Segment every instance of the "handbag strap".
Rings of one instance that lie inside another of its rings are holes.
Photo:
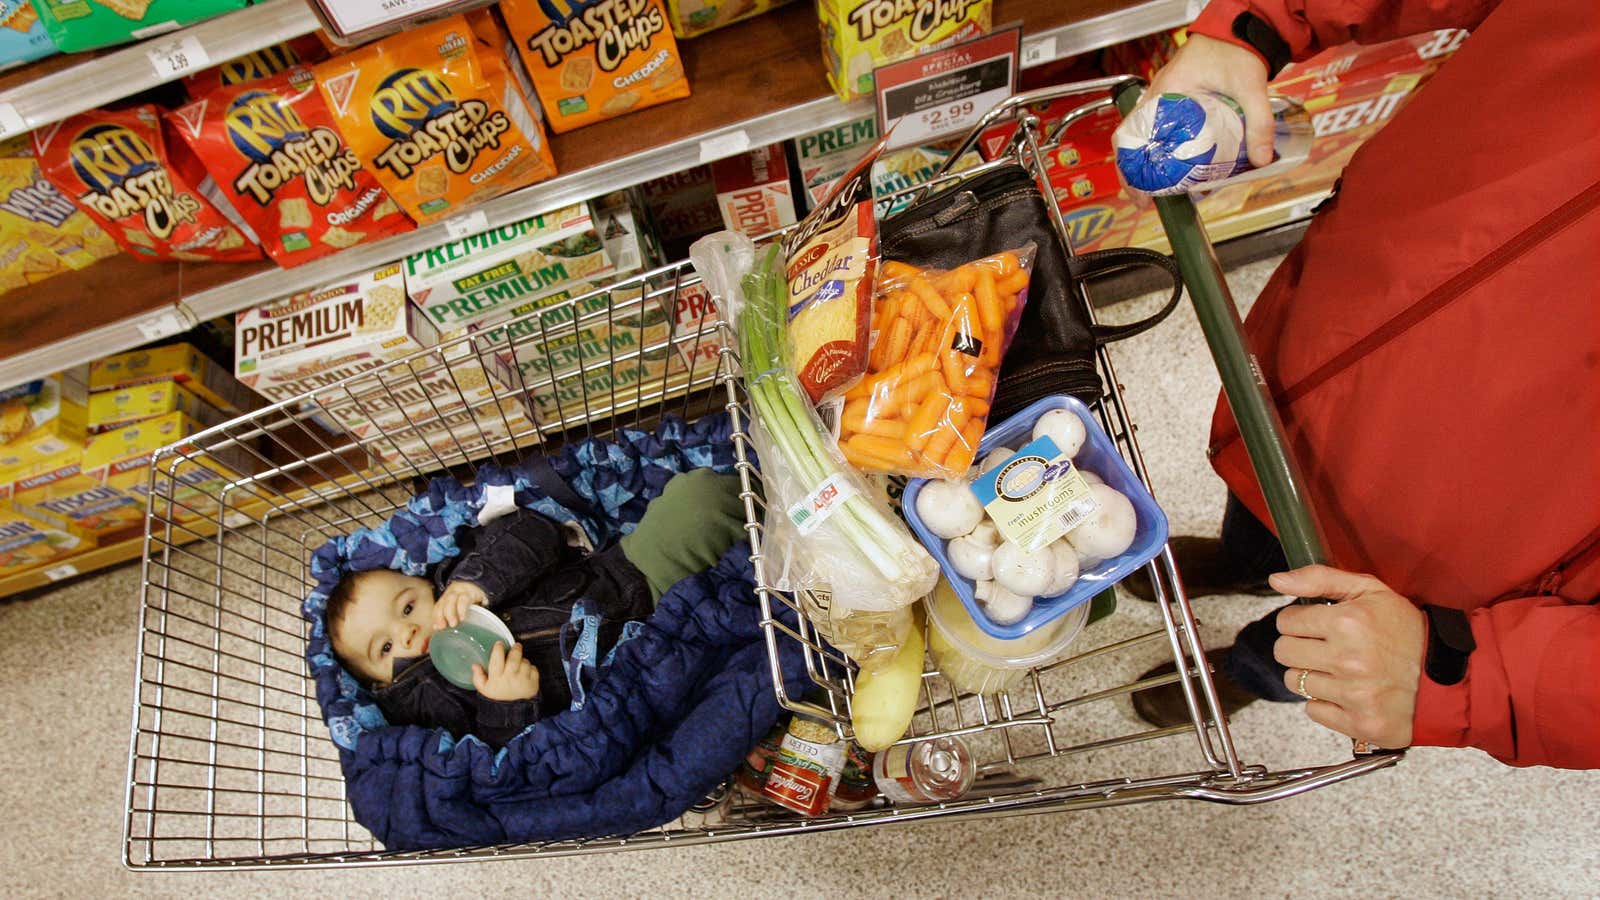
[[[1090,331],[1098,345],[1125,339],[1144,332],[1168,317],[1176,308],[1183,292],[1183,281],[1176,262],[1166,255],[1142,248],[1112,248],[1069,257],[1068,270],[1075,279],[1082,280],[1126,270],[1149,266],[1158,268],[1171,277],[1173,285],[1171,295],[1162,308],[1145,318],[1129,323],[1117,325],[1095,324]]]

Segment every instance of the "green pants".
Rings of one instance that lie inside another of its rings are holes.
[[[709,469],[696,469],[673,476],[660,496],[650,502],[635,531],[621,539],[621,547],[628,560],[644,574],[655,599],[683,578],[708,570],[737,542],[746,537],[744,507],[739,495],[740,483],[737,475],[716,473]]]

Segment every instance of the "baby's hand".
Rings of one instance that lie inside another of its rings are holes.
[[[487,673],[481,665],[473,666],[473,685],[480,695],[492,700],[505,701],[525,700],[537,697],[539,692],[539,672],[531,662],[523,658],[521,644],[514,644],[508,653],[503,643],[496,643],[492,651]]]
[[[447,627],[453,627],[459,624],[465,616],[468,608],[473,605],[487,605],[487,597],[483,590],[476,585],[465,581],[454,581],[444,591],[435,604],[434,626],[436,630]]]

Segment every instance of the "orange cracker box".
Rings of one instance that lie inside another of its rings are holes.
[[[158,108],[148,104],[121,111],[95,110],[34,131],[34,145],[44,177],[68,196],[127,251],[143,261],[243,261],[260,259],[260,252],[211,182],[200,164],[179,141],[165,141]]]
[[[283,267],[291,267],[333,254],[341,249],[411,230],[413,226],[343,139],[309,68],[299,67],[237,86],[218,88],[199,100],[168,113],[168,124],[203,162],[221,190],[254,231],[268,254]]]
[[[189,97],[198,100],[215,89],[243,84],[268,77],[298,66],[313,64],[329,58],[328,47],[317,34],[301,36],[285,42],[263,48],[185,77],[183,83]]]
[[[420,224],[434,223],[499,195],[555,175],[554,161],[539,122],[533,118],[491,35],[478,33],[467,16],[457,16],[408,30],[315,66],[317,79],[349,145],[407,213]],[[476,17],[475,22],[492,23],[488,18]]]
[[[500,6],[553,130],[559,133],[646,107],[689,96],[690,90],[676,43],[671,32],[664,0],[503,0]]]

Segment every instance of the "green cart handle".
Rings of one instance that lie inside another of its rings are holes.
[[[1259,366],[1245,339],[1237,308],[1192,200],[1186,195],[1153,198],[1209,348],[1287,560],[1292,569],[1324,562],[1327,558],[1324,539],[1312,512],[1300,469],[1288,451],[1283,426]],[[1132,111],[1145,85],[1135,79],[1117,89],[1113,99],[1124,118]],[[1352,747],[1358,756],[1378,752],[1378,748],[1356,739]],[[1329,602],[1318,598],[1297,598],[1300,603]]]
[[[1295,568],[1327,561],[1324,540],[1312,514],[1300,469],[1287,450],[1283,427],[1260,369],[1245,340],[1237,309],[1192,200],[1186,194],[1153,199],[1221,378],[1221,382],[1264,495],[1288,563]],[[1144,88],[1141,82],[1131,81],[1114,94],[1115,103],[1124,117],[1132,110]]]

